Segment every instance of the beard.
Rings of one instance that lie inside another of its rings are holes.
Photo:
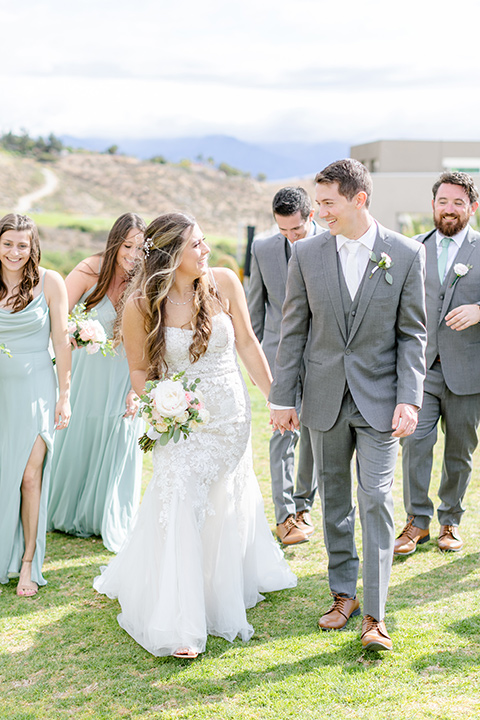
[[[469,218],[465,218],[458,215],[438,213],[435,213],[434,220],[435,227],[446,237],[451,237],[460,232],[467,226]]]

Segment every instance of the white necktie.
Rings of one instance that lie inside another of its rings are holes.
[[[345,280],[352,300],[354,299],[360,283],[358,275],[358,270],[357,253],[360,247],[360,243],[355,240],[349,240],[345,242],[344,247],[348,250],[345,271]]]

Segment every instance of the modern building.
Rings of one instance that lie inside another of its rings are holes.
[[[410,235],[432,226],[431,220],[432,212],[431,204],[432,198],[431,188],[441,172],[451,170],[458,170],[467,172],[475,178],[477,186],[480,186],[480,142],[444,141],[383,140],[350,147],[350,156],[362,162],[373,175],[374,187],[371,207],[373,215],[384,225]]]

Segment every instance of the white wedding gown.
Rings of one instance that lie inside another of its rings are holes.
[[[156,443],[153,452],[153,477],[146,491],[132,531],[119,553],[94,581],[94,589],[120,601],[121,611],[117,621],[137,642],[154,655],[168,655],[185,646],[199,652],[204,652],[208,633],[232,641],[239,635],[245,642],[254,632],[245,611],[263,599],[261,593],[294,587],[296,581],[270,531],[263,510],[263,502],[253,470],[250,437],[250,408],[248,395],[236,358],[233,327],[228,315],[221,313],[213,317],[213,328],[207,352],[192,366],[188,352],[192,331],[167,327],[167,362],[170,373],[185,370],[189,382],[198,378],[211,421],[176,444],[171,441],[163,447]]]

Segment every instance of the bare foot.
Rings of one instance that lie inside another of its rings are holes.
[[[32,561],[27,561],[23,560],[16,592],[17,596],[22,597],[32,597],[36,595],[38,591],[38,585],[31,580],[31,569]]]
[[[198,657],[198,652],[197,652],[190,648],[186,647],[187,648],[180,648],[175,651],[172,655],[173,657],[183,659],[194,659]]]

